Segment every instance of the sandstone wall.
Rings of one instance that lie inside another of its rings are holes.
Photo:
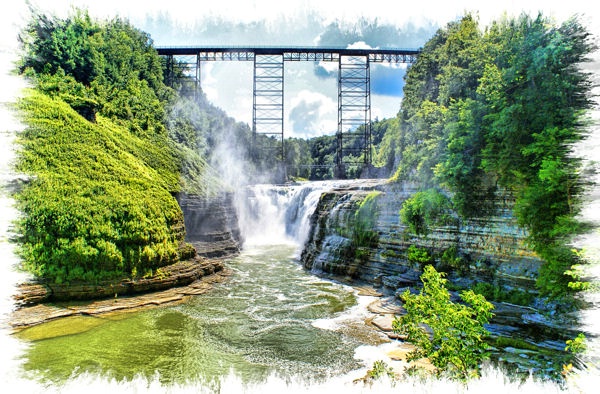
[[[198,255],[206,257],[223,257],[239,253],[240,249],[241,237],[236,210],[231,193],[223,193],[216,197],[203,197],[183,194],[178,196],[178,201],[183,212],[186,231],[185,240],[196,248]]]
[[[466,283],[483,280],[506,286],[532,289],[541,261],[525,244],[526,232],[518,227],[510,209],[513,203],[508,196],[497,196],[499,210],[495,216],[462,222],[456,226],[434,228],[427,237],[412,235],[407,227],[400,223],[399,212],[404,201],[414,193],[414,189],[397,185],[381,185],[374,188],[382,192],[377,198],[378,210],[375,230],[379,236],[375,244],[365,246],[353,244],[351,234],[355,213],[364,199],[372,190],[335,190],[322,195],[316,210],[311,219],[311,230],[302,254],[303,265],[308,269],[360,280],[394,289],[415,284],[420,276],[420,268],[407,260],[407,250],[410,245],[428,249],[432,254],[437,255],[436,264],[441,265],[439,255],[454,245],[464,262],[459,271],[450,269],[449,278]]]

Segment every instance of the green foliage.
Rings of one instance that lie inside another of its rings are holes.
[[[25,268],[39,277],[59,283],[75,281],[93,281],[142,275],[183,258],[188,258],[194,253],[183,241],[185,232],[182,213],[173,195],[183,187],[187,190],[206,191],[206,179],[212,179],[206,163],[194,153],[185,150],[183,144],[170,140],[164,123],[167,105],[174,97],[173,92],[163,84],[161,62],[148,36],[121,19],[100,22],[93,20],[84,11],[77,11],[65,19],[45,16],[33,10],[31,20],[20,35],[23,51],[20,69],[36,87],[18,104],[27,128],[19,135],[20,149],[16,166],[19,171],[31,175],[32,179],[16,197],[23,216],[19,223],[21,251]]]
[[[566,341],[565,351],[569,352],[573,354],[579,354],[584,353],[587,349],[586,338],[583,333],[580,333],[574,338]]]
[[[571,251],[578,260],[577,263],[572,265],[569,269],[564,272],[566,276],[570,277],[570,280],[568,284],[569,288],[575,291],[587,291],[593,289],[592,283],[584,278],[584,272],[583,267],[581,263],[585,261],[582,252],[575,250]]]
[[[373,155],[373,165],[378,168],[384,168],[386,174],[392,174],[399,159],[400,154],[399,149],[399,136],[398,118],[392,118],[390,119],[376,120],[371,124],[372,141],[375,151]]]
[[[386,376],[391,379],[395,379],[395,374],[392,368],[385,363],[383,360],[378,360],[373,363],[372,369],[368,370],[367,374],[367,378],[373,380],[377,380],[382,378]]]
[[[407,251],[407,260],[412,263],[417,265],[420,268],[422,268],[429,264],[433,264],[433,258],[426,249],[418,247],[414,245],[410,245]]]
[[[494,341],[494,346],[503,348],[510,347],[534,351],[540,351],[539,347],[529,343],[522,339],[514,337],[508,337],[498,336]]]
[[[379,214],[379,209],[377,199],[381,192],[377,191],[373,191],[368,194],[360,204],[354,215],[354,226],[352,230],[352,242],[354,247],[369,246],[373,246],[377,244],[380,235],[374,230]]]
[[[84,12],[78,11],[71,18],[64,20],[48,17],[32,9],[32,19],[18,37],[25,52],[22,61],[21,70],[28,68],[34,69],[36,73],[54,74],[62,70],[80,82],[87,85],[97,76],[99,71],[96,66],[90,39],[100,31],[100,27]]]
[[[535,245],[536,252],[545,260],[545,264],[540,268],[539,274],[536,283],[542,294],[554,297],[559,297],[563,296],[569,292],[577,289],[573,277],[569,274],[573,265],[579,264],[578,254],[569,247],[554,242],[546,245],[541,244]]]
[[[482,104],[470,98],[452,101],[446,114],[444,129],[444,136],[446,147],[439,163],[435,164],[434,171],[435,177],[439,180],[440,184],[452,191],[452,201],[454,209],[463,217],[469,217],[489,215],[494,208],[492,204],[496,185],[487,180],[484,172],[481,168],[481,159],[478,153],[482,150],[483,140],[481,122]]]
[[[491,319],[493,306],[482,296],[470,291],[461,292],[460,297],[465,304],[460,304],[450,301],[450,295],[446,287],[446,279],[430,265],[427,265],[421,277],[423,288],[419,294],[411,294],[408,290],[401,295],[407,314],[394,320],[393,327],[395,332],[406,334],[409,341],[415,345],[417,349],[408,354],[407,361],[427,357],[438,370],[438,374],[465,381],[472,377],[479,376],[481,362],[488,357],[487,346],[483,339],[489,334],[484,326]]]
[[[530,306],[536,296],[523,290],[515,289],[506,290],[503,287],[486,282],[477,282],[471,289],[474,293],[484,296],[487,300],[499,302],[506,302],[517,305]]]
[[[439,266],[449,269],[462,273],[466,273],[469,269],[469,265],[467,261],[459,254],[458,248],[455,244],[444,250],[440,258],[441,265]]]
[[[289,177],[308,179],[311,175],[311,168],[306,166],[312,165],[313,159],[310,154],[310,144],[308,140],[296,138],[289,138],[285,140],[285,164],[286,164]]]
[[[33,91],[19,104],[28,127],[18,136],[21,149],[17,166],[18,170],[36,176],[16,197],[23,216],[19,226],[24,264],[32,273],[59,283],[77,280],[93,280],[128,276],[134,269],[139,272],[149,268],[155,268],[177,261],[179,247],[183,240],[183,217],[176,201],[171,195],[173,184],[144,161],[152,152],[160,159],[160,150],[168,148],[134,136],[126,129],[98,116],[97,124],[88,122],[62,101]]]
[[[163,101],[169,97],[170,91],[162,82],[162,73],[161,62],[148,35],[135,28],[126,21],[118,18],[102,23],[92,20],[86,12],[79,10],[65,19],[50,18],[32,9],[32,19],[19,36],[24,52],[20,67],[21,71],[31,70],[36,74],[54,75],[59,74],[67,75],[86,87],[88,96],[97,102],[101,114],[126,127],[136,134],[152,135],[165,134]]]
[[[417,182],[422,187],[447,188],[454,208],[461,217],[481,217],[495,212],[495,191],[499,187],[513,194],[515,198],[514,212],[519,224],[528,231],[530,242],[535,252],[546,261],[537,284],[542,294],[557,297],[568,293],[577,286],[569,286],[564,274],[574,262],[562,248],[581,229],[576,219],[580,209],[581,196],[586,184],[581,177],[581,162],[571,154],[572,144],[582,140],[586,131],[585,111],[591,108],[591,78],[579,66],[595,48],[593,38],[576,19],[570,19],[558,26],[540,15],[534,18],[525,15],[493,23],[485,32],[480,32],[476,19],[467,14],[459,21],[453,22],[441,29],[425,45],[417,61],[407,72],[403,103],[399,116],[398,145],[401,153],[394,179]],[[405,217],[416,233],[425,231],[417,205],[407,210]]]
[[[408,225],[411,232],[418,235],[428,235],[432,226],[448,225],[454,221],[449,211],[450,207],[450,201],[445,195],[434,189],[428,189],[428,190],[415,193],[413,196],[405,200],[400,211],[400,220],[406,225]]]

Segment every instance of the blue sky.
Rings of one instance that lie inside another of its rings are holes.
[[[402,2],[385,0],[347,0],[343,2],[308,0],[293,1],[253,0],[186,1],[182,0],[159,1],[91,0],[30,0],[41,9],[64,17],[74,7],[87,8],[92,15],[101,18],[109,18],[118,15],[128,18],[137,26],[150,33],[157,45],[206,44],[210,43],[272,45],[350,45],[365,41],[367,45],[413,47],[422,45],[438,27],[458,18],[467,11],[477,13],[483,26],[505,14],[514,16],[524,11],[534,15],[539,11],[560,21],[578,13],[594,32],[600,32],[594,10],[586,0],[559,1],[553,0],[542,1],[532,0],[487,2],[471,0]],[[285,132],[287,136],[306,137],[333,133],[337,128],[337,69],[335,64],[285,63]],[[250,123],[252,114],[252,64],[207,63],[202,65],[202,86],[208,98],[238,120]],[[401,104],[404,68],[376,65],[371,71],[372,119],[396,116]],[[14,45],[14,32],[27,14],[24,0],[18,0],[13,7],[0,17],[5,20],[0,28],[0,48]]]

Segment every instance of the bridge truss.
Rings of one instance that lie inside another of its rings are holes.
[[[250,61],[254,63],[252,131],[255,137],[260,134],[280,140],[280,147],[276,153],[266,146],[254,146],[265,154],[276,155],[283,161],[285,157],[284,142],[284,63],[291,61],[338,62],[338,118],[336,160],[336,177],[345,177],[345,169],[347,165],[360,165],[367,168],[372,164],[370,75],[370,63],[402,63],[413,64],[421,50],[409,49],[355,49],[298,47],[204,47],[157,47],[158,54],[166,58],[167,73],[166,80],[169,85],[195,97],[199,94],[201,86],[201,63],[212,61]],[[260,139],[254,138],[255,143],[259,144]]]

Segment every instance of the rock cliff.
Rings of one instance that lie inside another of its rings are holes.
[[[486,327],[492,338],[497,338],[490,357],[513,370],[524,372],[535,370],[550,375],[559,370],[563,362],[565,340],[574,337],[576,324],[569,317],[555,314],[552,305],[540,302],[535,289],[535,279],[542,262],[525,244],[527,233],[519,228],[511,212],[512,201],[508,195],[498,195],[496,203],[499,208],[494,216],[466,221],[458,221],[455,225],[432,228],[426,237],[413,235],[400,221],[399,212],[404,201],[416,191],[407,186],[383,184],[362,188],[336,189],[323,193],[310,220],[310,232],[301,256],[304,267],[315,273],[333,277],[349,284],[371,286],[400,305],[399,295],[407,289],[414,293],[420,286],[420,276],[425,262],[411,259],[409,250],[412,246],[427,251],[436,269],[446,272],[452,289],[470,289],[479,284],[488,285],[495,291],[499,289],[507,294],[516,294],[517,300],[494,300],[494,317]],[[389,322],[390,316],[379,313],[372,323]],[[366,205],[375,206],[374,211],[363,212]],[[375,196],[376,205],[366,203]],[[454,300],[458,298],[454,290],[450,292]],[[514,305],[515,301],[526,305]],[[368,223],[359,223],[366,218]]]
[[[209,257],[223,257],[239,253],[241,241],[241,234],[232,193],[223,193],[215,197],[205,197],[182,194],[178,196],[178,201],[183,212],[186,231],[185,241],[193,245],[200,256]]]
[[[407,250],[412,245],[427,250],[434,258],[436,266],[448,272],[450,279],[466,282],[483,280],[510,287],[533,288],[535,280],[541,261],[525,244],[526,232],[518,227],[510,209],[512,202],[509,196],[499,195],[497,203],[498,211],[493,217],[461,221],[456,225],[433,228],[428,236],[417,236],[411,233],[407,227],[400,222],[399,213],[403,202],[416,191],[403,185],[381,184],[363,189],[338,189],[323,193],[312,217],[310,233],[302,254],[302,262],[307,269],[364,281],[393,290],[418,283],[421,267],[409,260]],[[357,212],[365,200],[374,190],[379,192],[376,198],[376,211],[372,213],[375,226],[368,241],[357,239],[355,232],[357,225]],[[448,251],[452,251],[455,263],[445,261],[441,256]]]

